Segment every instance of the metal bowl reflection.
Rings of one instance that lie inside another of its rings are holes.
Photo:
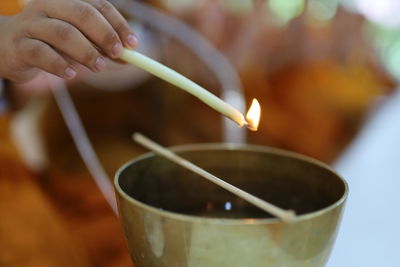
[[[295,210],[299,216],[295,223],[286,224],[257,209],[241,199],[183,168],[163,158],[148,153],[126,164],[117,172],[115,180],[120,214],[133,261],[137,267],[193,267],[197,266],[218,267],[268,266],[281,267],[322,267],[327,260],[334,242],[343,207],[348,191],[346,182],[327,166],[315,160],[296,154],[284,151],[260,146],[221,144],[199,144],[176,147],[171,149],[180,155],[228,182],[255,195],[283,208]]]

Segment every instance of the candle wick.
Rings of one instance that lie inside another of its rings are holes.
[[[255,126],[252,120],[247,118],[246,118],[243,126],[244,126],[251,131],[256,131],[258,130],[258,126]]]

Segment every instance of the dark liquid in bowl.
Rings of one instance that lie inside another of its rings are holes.
[[[281,208],[294,210],[298,214],[310,213],[327,207],[333,204],[343,196],[345,189],[344,183],[328,170],[304,161],[294,158],[288,158],[277,155],[260,154],[256,153],[236,151],[201,151],[194,154],[182,155],[206,170],[237,187],[271,203]],[[156,157],[148,161],[140,161],[127,169],[121,174],[120,185],[123,190],[134,199],[156,208],[178,213],[205,217],[222,218],[271,218],[272,216],[205,179],[165,159]]]
[[[232,207],[230,210],[224,208],[208,210],[206,209],[203,210],[180,212],[185,214],[202,217],[215,218],[230,218],[234,219],[249,218],[269,218],[273,217],[269,214],[263,211],[256,208],[244,208],[240,209]],[[229,203],[231,202],[226,202]]]

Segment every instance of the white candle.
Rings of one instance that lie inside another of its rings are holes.
[[[247,123],[242,113],[230,105],[208,91],[204,88],[195,83],[184,76],[160,63],[142,54],[132,50],[124,49],[122,54],[121,59],[146,71],[178,87],[195,96],[208,105],[217,111],[234,121],[241,127]]]

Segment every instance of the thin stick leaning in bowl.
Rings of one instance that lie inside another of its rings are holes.
[[[279,218],[286,223],[290,223],[294,221],[296,217],[294,210],[285,210],[278,207],[272,204],[234,186],[226,182],[201,168],[194,164],[181,157],[169,150],[156,143],[139,133],[134,133],[133,136],[134,141],[154,152],[176,163],[181,166],[186,168],[192,171],[202,177],[214,183],[248,202],[269,213]]]

